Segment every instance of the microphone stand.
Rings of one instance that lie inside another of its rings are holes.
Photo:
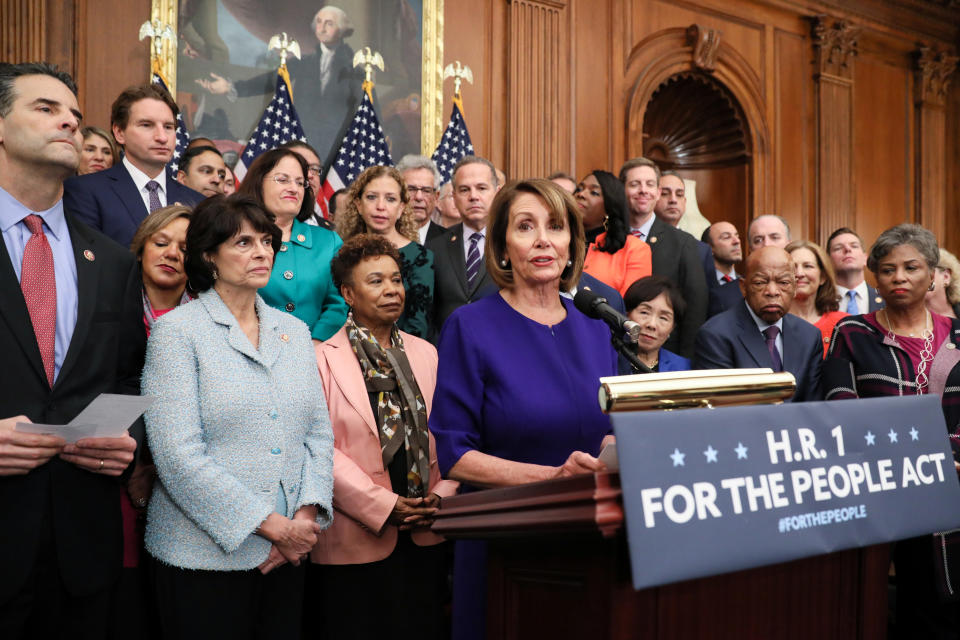
[[[611,343],[620,355],[626,359],[636,373],[652,373],[654,372],[641,361],[630,347],[623,339],[618,331],[611,331]]]

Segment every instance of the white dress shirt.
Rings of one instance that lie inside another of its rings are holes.
[[[160,188],[156,191],[162,207],[167,205],[166,184],[166,170],[162,171],[154,179],[148,176],[130,162],[125,155],[122,161],[128,172],[133,180],[144,203],[147,212],[150,212],[150,193],[145,186],[152,180],[158,183]]]

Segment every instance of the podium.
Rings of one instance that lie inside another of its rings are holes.
[[[722,639],[873,639],[886,637],[889,552],[887,544],[832,553],[796,561],[637,591],[632,587],[618,472],[583,475],[503,489],[488,490],[445,498],[432,530],[451,539],[480,539],[488,541],[488,639],[493,640],[561,640]]]

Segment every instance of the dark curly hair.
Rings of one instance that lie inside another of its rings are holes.
[[[606,227],[606,234],[603,246],[597,246],[598,250],[611,254],[616,253],[625,246],[629,228],[629,213],[624,186],[612,173],[602,170],[595,170],[590,173],[596,178],[600,186],[605,210],[607,214]]]
[[[282,234],[270,215],[253,198],[240,194],[233,194],[229,196],[215,196],[203,200],[193,211],[187,231],[184,267],[188,280],[188,289],[194,294],[209,290],[214,285],[213,266],[204,256],[216,252],[220,245],[239,233],[244,221],[248,222],[258,233],[270,233],[274,251],[281,246]]]
[[[356,266],[366,259],[387,256],[393,258],[399,269],[401,264],[400,254],[396,247],[382,235],[371,233],[362,233],[354,235],[346,240],[330,263],[331,274],[335,285],[342,295],[341,285],[351,283],[353,272]]]

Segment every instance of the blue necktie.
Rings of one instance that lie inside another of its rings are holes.
[[[854,290],[850,290],[846,293],[849,300],[847,305],[846,312],[851,315],[859,315],[859,311],[858,304],[856,298],[856,293]]]
[[[770,355],[774,367],[772,367],[775,372],[779,372],[783,371],[782,360],[776,345],[776,339],[780,331],[777,326],[771,326],[766,329],[763,332],[765,336],[766,345]]]
[[[151,213],[162,207],[162,205],[158,193],[160,186],[158,182],[151,180],[145,186],[149,193],[149,212]]]
[[[475,233],[469,238],[470,245],[468,251],[466,262],[466,273],[468,285],[472,287],[480,269],[481,258],[478,246],[479,240],[483,237],[483,233]]]

